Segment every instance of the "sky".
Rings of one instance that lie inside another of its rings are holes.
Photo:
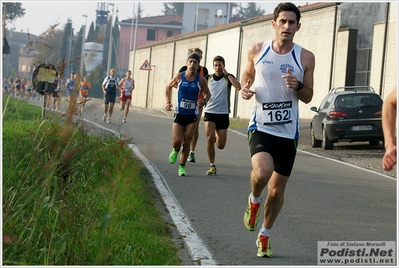
[[[104,6],[112,13],[113,6],[108,4],[114,4],[115,12],[118,10],[117,14],[119,22],[133,17],[134,1],[128,1],[101,2],[95,1],[64,1],[17,1],[22,3],[22,8],[26,9],[24,17],[16,19],[13,23],[6,26],[9,28],[15,28],[15,31],[19,31],[28,32],[37,36],[43,33],[50,27],[59,23],[58,26],[61,30],[70,18],[72,22],[72,26],[76,33],[80,28],[86,24],[86,19],[83,15],[87,15],[87,28],[93,22],[95,22],[96,14],[96,10],[99,8],[98,3],[106,3]],[[141,1],[142,11],[142,17],[162,15],[163,3],[173,1]],[[272,13],[276,5],[283,1],[258,1],[257,4],[269,14]],[[297,5],[304,5],[308,2],[298,2],[292,1]],[[246,7],[245,1],[242,1],[242,6]],[[136,9],[138,2],[135,3]]]

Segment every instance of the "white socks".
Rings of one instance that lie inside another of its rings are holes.
[[[262,197],[260,196],[256,198],[251,194],[251,199],[252,203],[257,204],[261,203],[262,201]]]
[[[262,228],[260,230],[259,234],[261,234],[261,235],[270,237],[271,229],[266,229],[263,225],[262,223]]]
[[[262,227],[259,232],[260,235],[266,236],[270,237],[271,229],[268,229],[263,226],[263,225],[262,223]],[[262,202],[262,197],[260,196],[256,198],[251,194],[251,202],[255,204],[258,204]]]

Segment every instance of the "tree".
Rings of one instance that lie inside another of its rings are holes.
[[[108,21],[106,25],[106,29],[104,34],[103,43],[103,64],[102,66],[104,70],[107,70],[108,60],[108,56],[110,40],[110,27],[112,27],[112,18],[113,17],[109,16]]]
[[[69,78],[69,72],[73,71],[69,68],[71,67],[70,62],[72,59],[72,49],[70,49],[73,45],[73,34],[72,23],[70,19],[68,19],[68,21],[64,29],[64,33],[63,33],[61,45],[60,50],[60,57],[65,59],[65,66],[62,66],[62,73],[64,73],[66,78]]]
[[[88,32],[87,38],[86,42],[95,42],[96,38],[94,24],[94,23],[93,21],[90,25]]]
[[[104,71],[101,64],[100,64],[93,70],[92,70],[88,76],[88,81],[91,83],[92,89],[90,92],[90,96],[94,97],[95,98],[101,98],[103,97],[103,93],[101,89],[101,85],[104,79],[105,75]]]
[[[114,24],[114,26],[112,30],[112,47],[111,62],[111,66],[117,67],[117,62],[118,48],[119,44],[118,43],[120,35],[120,33],[118,25],[118,18],[117,15]]]
[[[73,48],[73,62],[73,66],[72,70],[80,74],[81,53],[81,51],[83,44],[84,26],[82,25],[77,35],[74,39],[75,39],[74,45]]]
[[[31,47],[28,51],[28,53],[34,53],[34,59],[33,63],[36,67],[42,63],[46,62],[56,65],[59,72],[62,72],[62,65],[60,65],[60,59],[62,58],[60,54],[60,46],[63,34],[63,30],[55,30],[45,35],[43,35],[37,39],[34,43],[34,47]]]
[[[242,3],[239,3],[237,10],[238,16],[241,18],[247,19],[255,17],[264,15],[265,11],[266,10],[260,9],[260,7],[254,2],[248,2],[247,5],[246,9],[242,7]]]
[[[161,11],[165,14],[163,15],[183,15],[184,7],[184,3],[182,2],[166,2],[168,3],[163,3],[164,9]]]
[[[17,19],[18,18],[23,17],[25,14],[25,9],[21,7],[22,4],[18,2],[10,3],[12,2],[6,2],[8,3],[3,2],[2,5],[2,16],[4,13],[4,9],[5,11],[5,20],[10,23]]]
[[[70,48],[74,44],[73,39],[71,41],[71,35],[73,38],[73,33],[72,24],[69,19],[67,23],[64,27],[64,29],[57,29],[56,26],[50,27],[46,32],[41,35],[33,42],[29,42],[28,47],[27,53],[33,54],[33,59],[32,63],[36,66],[40,65],[42,63],[47,62],[53,64],[57,67],[58,73],[63,77],[69,78],[69,72],[75,69],[69,68],[73,63],[73,56],[72,53],[69,60]],[[71,65],[68,63],[72,63]]]
[[[138,9],[137,14],[138,12],[138,18],[141,18],[142,16],[142,14],[144,10],[142,7],[141,3],[138,3]]]
[[[118,24],[118,19],[117,15],[113,26],[111,25],[112,21],[112,17],[110,16],[108,21],[107,26],[104,42],[103,59],[103,69],[106,70],[107,68],[108,62],[108,58],[109,44],[110,38],[109,34],[111,29],[112,38],[111,39],[112,44],[111,49],[112,49],[111,54],[111,59],[110,64],[111,68],[117,67],[116,66],[116,62],[118,46],[118,42],[120,34]],[[112,27],[112,29],[109,28]],[[108,69],[107,72],[109,71]]]

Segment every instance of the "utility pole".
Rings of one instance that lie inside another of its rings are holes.
[[[82,39],[81,57],[80,66],[80,73],[81,81],[83,81],[83,74],[84,58],[85,60],[84,53],[85,38],[86,34],[87,19],[87,15],[81,15],[86,18],[86,22],[85,22],[83,34]]]
[[[114,5],[113,3],[109,3],[106,5],[112,5],[112,15],[110,19],[110,25],[109,40],[108,55],[107,68],[107,72],[108,74],[111,68],[112,50],[112,29],[113,25],[112,24],[114,13]]]
[[[69,77],[70,73],[72,72],[71,67],[71,60],[72,52],[71,54],[72,46],[72,37],[73,33],[72,22],[69,18],[67,22],[67,23],[71,25],[70,30],[70,35],[68,39],[69,39],[67,58],[68,60],[67,64],[68,68],[68,74],[67,72],[66,77]]]

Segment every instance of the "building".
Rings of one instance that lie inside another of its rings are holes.
[[[301,11],[301,27],[295,36],[295,42],[314,53],[316,61],[314,77],[314,95],[312,101],[306,104],[300,102],[299,106],[301,118],[310,119],[313,115],[310,106],[319,106],[321,101],[332,87],[359,85],[368,85],[373,87],[380,96],[384,99],[397,83],[398,66],[397,61],[398,50],[397,41],[397,24],[398,2],[370,2],[354,3],[320,2],[299,7]],[[223,56],[226,60],[226,69],[240,79],[247,62],[247,52],[251,44],[273,38],[275,33],[271,26],[273,14],[258,17],[214,27],[151,43],[140,47],[130,53],[130,60],[135,56],[135,61],[130,61],[129,68],[134,70],[133,76],[136,82],[136,89],[133,93],[132,102],[133,106],[164,110],[165,104],[165,86],[185,62],[191,49],[197,47],[201,48],[204,52],[201,64],[212,70],[212,59],[217,55]],[[230,100],[232,111],[230,115],[234,118],[248,118],[253,105],[252,101],[244,101],[237,92],[232,95]],[[151,65],[152,71],[140,70],[140,66],[147,59]],[[173,103],[176,97],[173,93]]]
[[[181,33],[184,34],[214,27],[229,23],[232,16],[233,7],[234,8],[238,6],[236,3],[224,2],[184,2],[183,23],[183,27]]]
[[[11,30],[6,32],[6,37],[10,47],[10,54],[3,54],[2,77],[10,77],[12,78],[18,75],[27,79],[30,79],[34,68],[32,61],[35,52],[30,51],[30,44],[34,42],[38,37],[38,36],[23,32],[18,32]]]
[[[136,19],[131,19],[123,20],[117,24],[120,26],[120,38],[118,48],[118,73],[122,73],[129,67],[129,52],[135,48],[157,41],[162,40],[169,37],[198,31],[229,23],[232,18],[232,9],[238,6],[236,3],[222,2],[185,2],[182,16],[177,15],[155,16],[151,17],[139,18],[137,22],[137,32],[136,29]],[[135,37],[137,38],[135,42]]]
[[[120,70],[126,70],[129,65],[129,52],[136,47],[139,47],[143,45],[164,39],[168,37],[180,35],[182,27],[182,16],[174,15],[167,15],[165,16],[159,16],[140,18],[138,20],[132,19],[124,20],[117,23],[120,27],[120,36],[118,48],[118,73],[121,73]],[[137,32],[136,29],[136,24],[137,26]]]

